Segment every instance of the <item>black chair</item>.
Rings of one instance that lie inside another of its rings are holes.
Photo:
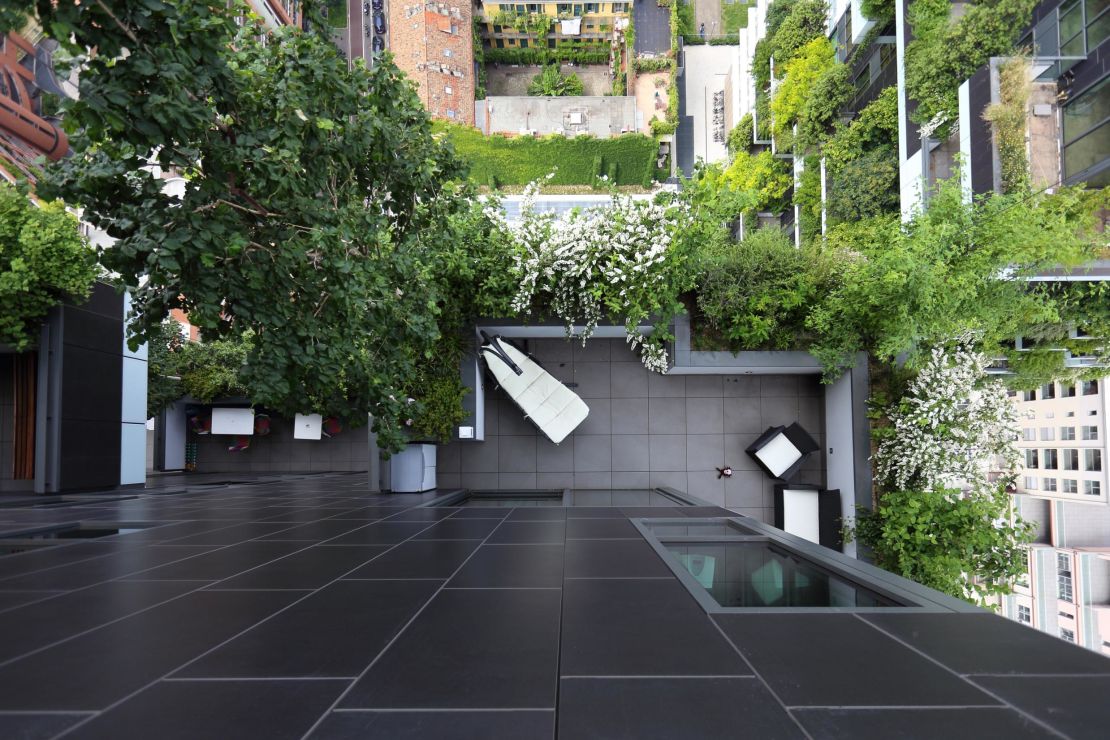
[[[787,532],[816,542],[821,545],[838,551],[842,550],[841,503],[841,494],[839,489],[824,490],[815,485],[778,483],[774,487],[774,526]],[[801,492],[814,492],[817,498],[817,522],[797,522],[798,512],[790,512],[791,521],[787,522],[786,491]],[[814,528],[817,532],[817,540],[813,540]]]
[[[769,477],[789,482],[798,473],[808,456],[819,449],[817,442],[796,422],[786,427],[778,426],[769,428],[748,447],[745,451]],[[760,453],[771,446],[780,447],[784,439],[800,453],[797,459],[784,468],[772,468]]]

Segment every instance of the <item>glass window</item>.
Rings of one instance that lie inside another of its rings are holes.
[[[1102,12],[1102,16],[1096,19],[1094,14],[1088,11],[1087,18],[1088,23],[1087,32],[1087,47],[1088,51],[1094,51],[1110,34],[1110,13]],[[1103,12],[1107,6],[1105,0],[1102,0]]]
[[[1110,127],[1104,125],[1110,117],[1110,95],[1105,94],[1110,78],[1106,78],[1067,103],[1063,109],[1063,136],[1065,144],[1065,174],[1070,177],[1103,161],[1110,150]]]
[[[1089,472],[1100,472],[1102,469],[1102,451],[1099,449],[1089,449],[1084,451],[1085,461],[1085,470]]]
[[[1034,449],[1027,449],[1025,452],[1025,467],[1028,469],[1036,469],[1039,467],[1038,456],[1038,450]]]
[[[1019,622],[1027,624],[1031,624],[1031,611],[1029,607],[1022,605],[1017,605],[1017,617]]]
[[[1035,390],[1027,390],[1022,392],[1022,400],[1028,402],[1036,400]]]
[[[1082,395],[1086,396],[1089,395],[1098,395],[1098,380],[1090,380],[1088,381],[1083,381],[1082,386]]]
[[[585,3],[584,7],[585,13],[598,13],[600,8],[600,3]]]
[[[621,2],[613,2],[612,5],[612,12],[617,13],[627,13],[627,3]]]
[[[1082,440],[1098,440],[1098,426],[1092,426],[1086,425],[1082,427]]]
[[[1041,399],[1051,399],[1055,398],[1055,383],[1049,383],[1041,386]]]
[[[557,6],[557,11],[559,14],[568,13],[568,15],[571,11],[571,3],[558,3]]]
[[[1064,160],[1065,176],[1070,177],[1075,176],[1102,163],[1107,157],[1107,152],[1110,152],[1110,121],[1091,132],[1066,145],[1064,149]],[[1102,179],[1088,178],[1088,183],[1099,183]]]
[[[1072,630],[1061,628],[1060,633],[1061,638],[1068,642],[1075,643],[1075,638],[1074,631]]]
[[[573,12],[574,16],[579,17],[582,15],[582,8],[583,8],[582,4],[574,4],[573,8]]]
[[[1044,469],[1049,470],[1054,470],[1058,469],[1058,454],[1056,449],[1046,449],[1044,452]]]
[[[1060,427],[1060,439],[1064,441],[1076,440],[1075,431],[1075,427]]]
[[[1079,460],[1079,451],[1076,449],[1068,449],[1062,451],[1063,461],[1063,470],[1078,470]]]
[[[1076,389],[1074,384],[1061,384],[1061,397],[1063,398],[1076,396]]]
[[[1078,492],[1078,488],[1077,481],[1073,479],[1063,479],[1063,492],[1066,493],[1074,494]]]
[[[1036,430],[1033,428],[1023,428],[1023,441],[1036,441]]]
[[[1042,481],[1042,489],[1047,492],[1053,492],[1057,491],[1057,479],[1053,478],[1043,478]]]
[[[1055,432],[1054,428],[1050,427],[1044,427],[1040,429],[1040,441],[1054,441],[1055,437]]]
[[[1084,494],[1092,496],[1101,496],[1101,485],[1100,481],[1089,480],[1084,482]]]
[[[1024,480],[1024,486],[1026,490],[1037,490],[1039,482],[1037,478],[1030,476],[1026,476]]]

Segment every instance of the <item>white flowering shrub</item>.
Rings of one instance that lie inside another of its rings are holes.
[[[515,270],[520,284],[512,303],[513,310],[526,315],[534,312],[557,317],[566,324],[568,335],[576,324],[584,326],[583,343],[590,337],[603,317],[624,323],[628,343],[639,350],[646,368],[664,374],[669,367],[665,343],[670,337],[670,320],[682,308],[677,296],[689,285],[683,269],[685,255],[674,244],[675,233],[689,218],[688,207],[681,203],[662,205],[615,194],[609,204],[560,216],[534,208],[538,185],[534,183],[524,190],[519,221],[504,225],[515,241]],[[640,325],[651,318],[655,324],[650,336],[641,332]]]
[[[970,337],[962,337],[953,344],[934,348],[925,364],[911,382],[904,397],[886,411],[894,431],[880,442],[874,458],[877,479],[893,490],[927,490],[952,489],[965,486],[977,491],[987,487],[987,467],[994,461],[1005,474],[1012,474],[1018,464],[1018,451],[1016,447],[1016,411],[1001,381],[989,379],[985,371],[990,362],[987,356],[974,350]]]

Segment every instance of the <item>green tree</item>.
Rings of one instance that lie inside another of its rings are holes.
[[[563,75],[556,63],[545,67],[542,73],[535,76],[528,86],[528,95],[535,96],[579,96],[583,94],[584,86],[577,74]]]
[[[38,331],[50,308],[65,300],[81,301],[88,296],[97,274],[94,252],[79,232],[77,219],[58,201],[35,204],[27,193],[0,181],[0,343],[11,345],[18,351],[29,349],[38,342]]]
[[[775,90],[771,103],[771,110],[774,117],[773,130],[777,141],[789,135],[799,116],[809,103],[816,84],[835,64],[833,47],[830,41],[822,36],[807,43],[799,49],[791,60],[783,65],[784,78]]]
[[[983,605],[987,596],[1010,593],[1014,582],[1025,571],[1026,557],[1024,547],[1032,540],[1032,526],[1016,518],[1011,524],[1009,497],[1002,490],[966,495],[950,490],[894,491],[885,494],[874,511],[861,510],[851,534],[869,547],[878,566],[949,595]]]
[[[838,221],[856,220],[898,211],[900,203],[898,158],[892,147],[882,146],[865,153],[841,166],[830,180],[827,206],[829,218]]]
[[[208,338],[254,333],[241,376],[254,402],[284,414],[313,410],[362,424],[372,412],[384,447],[398,444],[403,395],[420,358],[434,354],[439,334],[438,280],[425,267],[441,243],[446,220],[461,204],[454,182],[463,172],[447,144],[436,139],[415,93],[386,55],[371,71],[357,60],[351,67],[330,42],[316,3],[305,4],[309,30],[283,28],[264,34],[243,4],[214,0],[133,3],[113,0],[82,4],[36,2],[40,20],[80,64],[80,97],[64,110],[77,155],[51,168],[45,188],[84,208],[86,217],[118,241],[100,257],[134,292],[135,320],[129,337],[133,345],[154,337],[171,308],[183,309]],[[185,176],[185,193],[180,199],[163,193],[162,182],[142,170],[150,163]]]
[[[804,334],[806,315],[819,294],[830,287],[831,272],[828,263],[820,254],[797,249],[792,240],[779,229],[765,228],[756,230],[739,243],[728,241],[711,241],[698,250],[694,259],[698,280],[696,296],[699,313],[713,331],[723,336],[734,350],[774,349],[781,350],[796,348]]]
[[[996,356],[1004,343],[1032,324],[1060,321],[1056,306],[1016,278],[1047,267],[1078,265],[1097,256],[1102,240],[1094,230],[1094,213],[1107,201],[1106,193],[1063,188],[1055,194],[1034,197],[998,195],[969,204],[964,199],[958,177],[941,183],[925,211],[903,226],[897,216],[880,217],[842,224],[830,230],[827,244],[844,264],[844,279],[810,315],[807,324],[819,337],[811,351],[823,360],[828,376],[834,376],[851,364],[855,351],[868,350],[883,362],[905,354],[912,364],[926,347],[968,331],[976,332],[985,351]]]

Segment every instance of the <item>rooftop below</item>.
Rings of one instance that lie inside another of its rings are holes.
[[[945,597],[888,576],[936,602],[932,608],[707,611],[649,535],[656,519],[722,521],[735,513],[715,507],[677,506],[665,496],[648,495],[643,506],[548,506],[520,500],[492,507],[440,496],[368,494],[365,474],[297,477],[218,487],[212,485],[48,508],[0,507],[0,537],[80,522],[85,537],[96,527],[121,533],[94,539],[39,540],[39,546],[0,559],[0,736],[46,738],[444,738],[695,738],[1082,737],[1100,736],[1110,717],[1103,698],[1110,687],[1110,660],[995,616],[965,607],[943,608]],[[871,568],[830,552],[831,564],[874,576]],[[737,518],[741,525],[774,534],[753,519]]]

